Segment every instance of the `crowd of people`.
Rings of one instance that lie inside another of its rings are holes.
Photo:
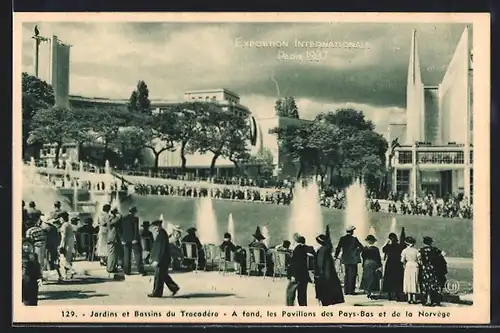
[[[139,195],[151,195],[197,197],[204,197],[208,196],[218,199],[239,200],[277,204],[290,205],[293,199],[293,188],[289,187],[269,189],[263,188],[216,186],[210,187],[199,184],[172,185],[168,184],[139,184],[134,184],[134,192]],[[428,195],[412,200],[406,195],[401,196],[391,195],[388,200],[386,207],[382,207],[378,199],[372,198],[367,198],[367,209],[376,212],[383,211],[395,214],[437,216],[449,218],[461,218],[472,219],[473,215],[472,207],[462,195],[448,196],[443,199]],[[325,207],[335,209],[346,209],[346,196],[344,190],[320,190],[320,204]]]
[[[210,186],[203,185],[188,176],[161,172],[155,175],[159,178],[185,181],[184,185],[164,184],[136,183],[133,186],[135,194],[142,195],[163,195],[197,197],[210,196],[217,199],[241,200],[277,204],[289,205],[293,199],[294,179],[288,179],[273,181],[258,180],[241,177],[216,177],[204,178],[203,182],[211,184]],[[407,193],[389,193],[387,197],[388,205],[381,205],[375,193],[369,193],[367,203],[367,209],[374,212],[383,211],[395,214],[437,216],[448,218],[458,218],[473,219],[472,205],[462,194],[456,195],[447,195],[442,198],[437,198],[432,193],[410,200]],[[46,175],[46,180],[51,184],[59,188],[71,188],[75,186],[94,191],[104,191],[108,185],[112,191],[129,191],[129,187],[122,181],[110,184],[100,181],[87,180],[83,181],[73,178],[67,175]],[[320,204],[326,208],[341,209],[346,209],[346,197],[345,190],[326,187],[320,190]],[[97,167],[87,162],[78,163],[70,162],[75,169],[82,168],[87,172],[104,173],[106,169]],[[61,160],[55,167],[66,170],[68,162]],[[35,165],[47,167],[47,161],[37,161]],[[126,174],[147,174],[129,170]],[[151,172],[146,175],[152,176]]]
[[[403,231],[399,241],[396,234],[391,233],[382,249],[383,259],[378,247],[374,245],[377,241],[373,235],[367,235],[364,246],[354,235],[355,227],[349,227],[334,249],[329,231],[316,237],[317,249],[307,244],[305,238],[297,233],[291,239],[269,249],[264,242],[265,238],[258,227],[252,236],[253,240],[248,246],[234,244],[230,233],[225,233],[223,242],[218,245],[202,244],[198,237],[196,228],[188,228],[183,237],[183,230],[178,226],[171,226],[168,231],[163,228],[163,221],[143,221],[140,228],[136,207],[131,207],[125,215],[108,204],[104,205],[96,220],[88,218],[83,221],[61,209],[60,201],[54,204],[54,210],[45,216],[32,201],[26,209],[23,201],[23,302],[27,305],[37,305],[39,285],[45,283],[44,271],[56,271],[58,282],[74,277],[73,259],[77,253],[83,255],[86,260],[99,260],[113,279],[132,274],[132,255],[137,272],[146,276],[145,264],[150,264],[154,269],[154,285],[149,297],[162,297],[165,284],[174,296],[180,288],[169,275],[169,270],[196,269],[207,269],[209,259],[214,259],[211,249],[217,247],[219,251],[219,264],[229,262],[235,263],[239,274],[275,275],[285,273],[289,280],[286,291],[286,305],[293,306],[296,300],[299,306],[307,306],[307,284],[314,283],[316,297],[323,306],[344,303],[344,295],[353,295],[359,288],[370,298],[379,297],[381,293],[387,293],[390,300],[407,301],[410,305],[419,302],[431,306],[439,305],[446,280],[447,268],[444,252],[433,246],[433,238],[423,237],[423,248],[415,249],[415,238],[405,236]],[[335,263],[337,259],[342,263],[344,279],[342,287]],[[358,264],[362,264],[362,272],[359,286],[357,286]]]

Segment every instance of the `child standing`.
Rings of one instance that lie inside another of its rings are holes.
[[[22,300],[24,305],[29,306],[37,306],[38,299],[39,283],[41,283],[41,278],[42,278],[40,266],[37,255],[34,253],[33,244],[30,240],[24,238],[22,249]]]
[[[65,279],[72,279],[75,274],[75,272],[73,268],[71,263],[67,260],[67,253],[65,248],[61,247],[59,249],[59,258],[60,270],[65,273]]]

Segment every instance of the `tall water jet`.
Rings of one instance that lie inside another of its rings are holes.
[[[233,242],[237,242],[236,241],[235,227],[233,217],[231,212],[229,215],[228,222],[228,226],[227,231],[230,235],[231,234]]]
[[[368,234],[371,235],[372,235],[376,238],[378,239],[376,229],[372,226],[370,226],[368,230]]]
[[[262,235],[266,238],[263,241],[263,243],[267,246],[265,247],[269,247],[270,241],[270,236],[269,231],[267,227],[268,226],[263,226],[262,229]]]
[[[366,205],[366,190],[364,184],[358,179],[346,189],[346,198],[345,221],[345,228],[352,225],[356,227],[355,235],[362,241],[368,235],[369,231],[369,224],[368,213]]]
[[[200,240],[203,244],[219,244],[219,240],[218,227],[216,218],[215,213],[213,209],[212,200],[210,197],[201,197],[197,206],[196,219],[196,227],[198,232],[198,236]]]
[[[44,213],[50,212],[53,208],[53,204],[57,201],[61,201],[61,208],[67,211],[71,211],[71,205],[69,199],[59,194],[58,190],[55,188],[37,173],[35,166],[28,166],[24,165],[22,169],[22,199],[26,202],[34,201],[39,209]]]
[[[83,172],[84,170],[83,162],[81,161],[79,161],[79,172]]]
[[[394,216],[391,218],[390,233],[396,233],[396,231],[397,221],[395,216]]]
[[[105,174],[109,174],[110,172],[110,165],[109,160],[106,160],[105,163],[105,169],[104,167]]]
[[[324,232],[323,220],[320,203],[319,190],[317,183],[313,180],[309,180],[308,183],[297,181],[294,188],[293,197],[294,195],[291,205],[291,211],[288,223],[288,229],[289,239],[292,240],[294,233],[298,233],[306,238],[306,244],[315,244],[315,240],[316,236]]]

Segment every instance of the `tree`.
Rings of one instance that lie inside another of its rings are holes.
[[[288,96],[287,97],[281,98],[276,101],[275,107],[276,115],[280,117],[296,118],[298,119],[299,118],[299,114],[297,106],[294,97]]]
[[[121,129],[133,125],[133,121],[135,118],[128,112],[124,108],[112,106],[113,107],[97,108],[87,110],[89,119],[91,119],[93,126],[92,131],[96,133],[96,139],[104,145],[104,152],[102,160],[103,165],[109,156],[111,144],[117,140]]]
[[[180,143],[181,173],[185,174],[187,162],[186,154],[193,153],[198,151],[198,146],[195,141],[195,138],[199,135],[201,128],[200,123],[200,119],[213,110],[216,109],[216,104],[209,102],[185,102],[169,106],[166,112],[171,112],[177,116],[176,120],[175,133],[173,137],[173,141]]]
[[[272,177],[274,168],[274,157],[271,151],[267,148],[262,148],[257,154],[250,156],[248,163],[258,166],[258,173],[261,178],[268,180]]]
[[[36,141],[48,144],[55,144],[55,163],[58,163],[59,159],[60,150],[64,142],[68,142],[77,129],[75,127],[74,116],[74,112],[70,109],[58,107],[53,107],[47,109],[39,110],[34,116],[32,122],[32,129],[31,133],[34,137]]]
[[[209,152],[213,153],[210,169],[211,174],[215,175],[215,165],[217,160],[220,156],[237,161],[241,162],[241,158],[248,159],[248,149],[247,145],[250,138],[249,129],[247,123],[246,116],[232,112],[232,110],[223,110],[215,106],[209,112],[205,112],[199,119],[200,129],[193,138],[192,145],[202,154]]]
[[[381,135],[375,132],[373,123],[365,118],[362,111],[351,109],[341,109],[334,112],[330,112],[318,115],[315,120],[321,122],[333,125],[337,127],[337,134],[335,142],[337,143],[337,150],[336,161],[333,165],[337,172],[336,186],[345,186],[349,184],[356,178],[362,178],[370,182],[373,190],[376,183],[384,182],[379,173],[385,168],[385,154],[387,150],[387,142]]]
[[[339,147],[338,143],[339,135],[339,129],[336,125],[323,121],[315,121],[310,124],[308,141],[310,146],[317,152],[316,171],[316,176],[321,176],[321,183],[323,184],[326,173],[330,170],[330,182],[332,181],[333,173],[339,162]]]
[[[133,111],[141,113],[151,113],[151,103],[149,99],[149,90],[145,82],[141,80],[142,81],[138,81],[136,89],[132,92],[128,102],[127,107],[129,111]]]
[[[146,118],[146,122],[141,126],[141,130],[146,136],[145,138],[146,142],[144,146],[145,148],[149,148],[153,153],[155,157],[154,168],[154,173],[158,172],[159,160],[160,155],[165,151],[171,150],[171,151],[175,149],[175,140],[177,137],[177,124],[178,114],[170,110],[161,112],[150,115]]]
[[[119,130],[119,132],[113,146],[117,148],[115,150],[121,157],[121,162],[123,166],[130,166],[134,164],[136,160],[140,160],[140,153],[143,148],[149,143],[149,136],[142,130],[136,127],[127,127]]]
[[[49,108],[53,106],[55,102],[54,93],[52,87],[44,81],[40,80],[40,79],[23,71],[22,76],[22,146],[24,151],[28,144],[28,139],[32,126],[32,120],[35,114],[40,110]]]
[[[137,90],[132,91],[132,92],[127,105],[127,109],[132,112],[137,112],[138,108],[138,97]]]
[[[319,155],[316,147],[312,146],[309,139],[312,128],[312,123],[304,123],[285,126],[283,127],[277,127],[271,130],[271,132],[277,135],[279,145],[283,152],[290,157],[293,161],[299,165],[296,177],[299,178],[305,174],[309,175],[313,169],[317,166]]]

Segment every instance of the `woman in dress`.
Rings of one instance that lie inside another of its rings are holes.
[[[320,247],[316,253],[315,268],[315,283],[316,297],[320,302],[322,306],[326,306],[344,303],[343,288],[339,279],[336,271],[332,254],[332,245],[329,238],[326,235],[322,234],[315,238]]]
[[[107,224],[110,217],[109,210],[110,212],[111,206],[108,204],[104,204],[102,213],[98,216],[97,223],[98,231],[97,242],[96,255],[100,258],[100,262],[101,266],[106,266],[106,263],[108,255],[108,251],[107,238],[108,228]]]
[[[423,240],[424,246],[419,251],[419,257],[422,271],[421,278],[421,288],[424,295],[425,305],[432,306],[439,306],[441,299],[441,287],[445,268],[446,267],[444,258],[441,250],[433,246],[433,239],[430,237],[424,237]]]
[[[403,264],[401,261],[401,254],[403,250],[403,246],[399,243],[397,235],[394,233],[390,233],[387,241],[382,250],[385,256],[385,265],[384,276],[382,286],[382,291],[388,293],[388,300],[400,300],[403,293],[403,283],[404,269]]]
[[[361,255],[363,263],[363,271],[361,283],[360,288],[366,293],[368,298],[372,298],[373,292],[380,292],[380,283],[382,267],[380,252],[378,248],[373,244],[378,240],[372,235],[368,235],[365,240],[369,244],[362,251]]]
[[[415,239],[411,237],[407,237],[405,240],[407,247],[402,251],[401,256],[401,261],[404,266],[403,291],[407,296],[408,304],[416,304],[416,294],[419,293],[419,281],[418,250],[414,248],[415,243]]]

